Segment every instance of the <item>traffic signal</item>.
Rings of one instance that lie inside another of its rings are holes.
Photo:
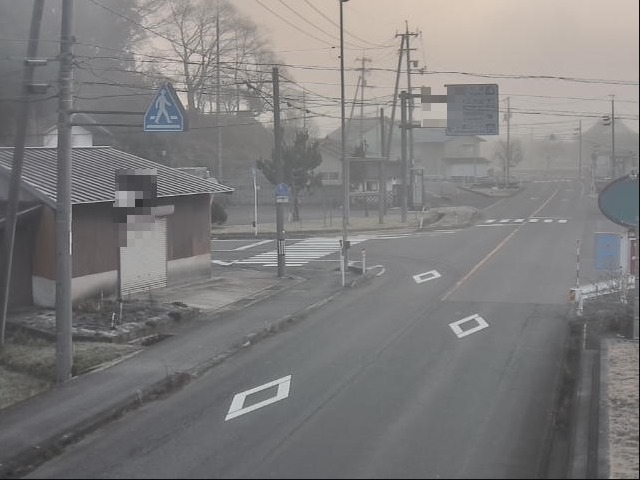
[[[602,118],[602,123],[604,126],[608,126],[611,125],[611,117],[608,115],[604,115]]]

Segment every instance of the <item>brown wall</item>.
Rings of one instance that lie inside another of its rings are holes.
[[[109,271],[116,270],[118,264],[116,232],[113,220],[113,207],[111,203],[101,203],[99,204],[82,204],[73,206],[73,217],[72,221],[73,235],[73,277],[77,277]]]
[[[167,218],[168,260],[172,260],[210,253],[211,228],[210,223],[210,195],[206,194],[161,199],[165,203],[174,204],[174,213]]]
[[[73,237],[73,278],[117,269],[117,238],[113,220],[113,207],[111,203],[73,205],[72,213]],[[210,194],[163,198],[159,200],[159,205],[174,205],[174,213],[167,217],[167,242],[168,246],[167,261],[209,253],[210,249]],[[55,280],[55,211],[46,206],[43,210],[36,240],[34,267],[34,275]]]
[[[15,233],[14,247],[8,307],[24,306],[33,304],[32,291],[32,279],[31,274],[33,267],[33,252],[38,224],[38,216],[37,214],[30,218],[19,219]],[[0,227],[0,249],[3,248],[4,229]],[[4,259],[0,255],[0,272]]]
[[[55,280],[55,264],[56,260],[55,241],[55,211],[48,206],[44,206],[42,212],[37,232],[34,253],[33,275],[52,280]]]

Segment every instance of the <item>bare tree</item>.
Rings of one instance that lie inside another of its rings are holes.
[[[267,94],[270,90],[269,78],[273,56],[266,41],[260,34],[256,25],[249,19],[241,15],[229,1],[221,0],[217,3],[204,0],[167,0],[162,2],[147,0],[140,4],[149,14],[146,19],[148,29],[156,33],[148,44],[149,50],[153,44],[155,61],[145,63],[175,79],[173,83],[183,86],[186,93],[188,109],[193,112],[213,112],[216,101],[216,85],[219,74],[221,85],[220,94],[221,110],[226,111],[239,111],[245,109],[260,112],[263,108]],[[245,86],[249,81],[255,87],[265,89],[265,95],[261,96]]]
[[[523,150],[521,141],[517,139],[511,141],[509,147],[506,141],[502,140],[498,141],[494,155],[494,160],[497,162],[503,173],[505,175],[508,160],[509,168],[517,166],[523,159]],[[507,183],[510,180],[506,179]]]

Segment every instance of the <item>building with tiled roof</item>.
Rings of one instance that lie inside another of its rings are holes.
[[[121,269],[121,291],[126,295],[181,282],[188,279],[208,277],[211,269],[210,246],[211,203],[214,195],[234,191],[230,187],[108,147],[80,147],[72,149],[72,299],[76,301],[99,294],[108,295],[116,291],[119,265]],[[55,303],[56,264],[55,233],[55,215],[57,184],[57,148],[26,148],[22,175],[21,210],[31,212],[30,206],[41,205],[36,214],[32,213],[22,223],[28,223],[26,243],[33,246],[21,254],[30,257],[18,262],[30,269],[29,295],[33,304],[52,307]],[[124,246],[114,219],[114,203],[116,196],[116,170],[132,169],[157,172],[157,208],[153,209],[152,222],[139,227]],[[13,148],[0,148],[0,199],[6,201],[13,160]]]

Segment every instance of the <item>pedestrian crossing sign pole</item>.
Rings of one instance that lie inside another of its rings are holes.
[[[187,116],[183,106],[173,87],[170,83],[165,83],[160,87],[146,111],[144,117],[144,132],[182,132],[188,130],[188,125]]]

